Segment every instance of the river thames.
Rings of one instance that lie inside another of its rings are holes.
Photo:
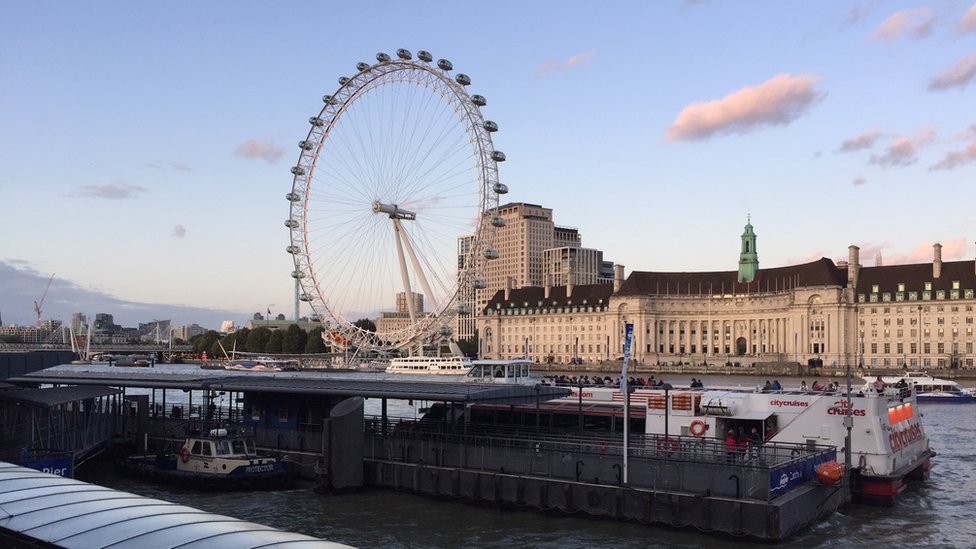
[[[505,546],[550,548],[585,547],[643,548],[672,547],[743,547],[757,542],[705,534],[701,532],[592,519],[581,516],[556,516],[524,511],[504,511],[456,502],[437,500],[389,490],[367,490],[351,494],[325,495],[313,492],[310,485],[282,491],[242,493],[203,493],[149,484],[112,475],[111,467],[103,464],[77,471],[80,479],[136,493],[354,546],[377,548],[484,548]],[[920,404],[923,424],[936,455],[930,480],[912,483],[892,508],[853,504],[782,543],[795,547],[974,547],[976,534],[976,405]],[[756,385],[757,378],[705,376],[706,385]],[[798,380],[782,380],[785,386],[800,384]],[[668,382],[682,384],[691,379],[676,379]]]

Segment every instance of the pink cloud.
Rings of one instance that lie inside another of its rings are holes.
[[[683,108],[674,121],[666,130],[665,137],[667,141],[702,140],[717,134],[747,133],[757,127],[772,125],[787,125],[801,116],[814,104],[826,95],[813,87],[820,79],[812,75],[802,74],[794,77],[788,74],[781,74],[756,86],[747,86],[722,98],[704,103],[693,103]]]
[[[930,167],[930,170],[950,170],[972,162],[976,162],[976,138],[974,138],[963,149],[947,153],[943,159]]]
[[[859,150],[871,148],[880,136],[881,132],[876,129],[871,129],[847,140],[843,141],[837,152],[851,152]]]
[[[961,33],[972,32],[976,32],[976,4],[973,4],[966,12],[957,25],[957,31]]]
[[[258,140],[260,139],[252,139],[243,143],[235,150],[234,154],[248,159],[262,159],[270,163],[274,163],[284,155],[285,151],[282,147],[277,146],[272,143],[270,139]]]
[[[886,18],[870,35],[870,39],[875,40],[880,39],[890,42],[904,35],[916,38],[923,38],[929,36],[932,31],[934,19],[928,6],[914,9],[896,12]]]
[[[853,179],[852,184],[855,186],[859,186],[863,185],[867,182],[866,178],[862,176],[858,176]]]
[[[596,50],[589,50],[573,55],[563,62],[558,63],[551,59],[547,59],[537,71],[537,77],[548,72],[560,72],[574,68],[586,64],[596,57]]]
[[[884,258],[884,264],[889,265],[908,264],[927,263],[932,261],[934,257],[934,253],[933,246],[936,242],[930,241],[919,244],[908,253],[895,254]],[[965,238],[959,238],[946,242],[942,242],[942,257],[943,261],[954,261],[963,259],[966,251],[967,241]],[[884,246],[888,246],[887,242]]]
[[[935,132],[930,129],[927,129],[912,137],[908,136],[896,137],[890,142],[886,149],[884,154],[880,155],[871,154],[870,163],[878,165],[882,167],[904,167],[913,164],[917,159],[916,153],[923,147],[935,139]]]
[[[953,66],[936,76],[930,83],[928,89],[931,91],[940,91],[955,87],[965,88],[976,76],[976,55],[968,55],[959,59]]]

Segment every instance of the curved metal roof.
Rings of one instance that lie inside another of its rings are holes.
[[[116,547],[171,547],[211,549],[231,549],[284,547],[289,549],[338,548],[347,546],[246,521],[156,499],[148,498],[46,473],[0,461],[0,528],[65,548]]]

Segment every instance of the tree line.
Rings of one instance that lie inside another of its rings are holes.
[[[223,357],[225,352],[229,354],[233,352],[299,354],[322,353],[331,352],[331,346],[327,345],[322,337],[325,327],[317,327],[307,332],[298,326],[293,324],[284,330],[274,330],[264,327],[258,327],[253,329],[243,328],[222,337],[220,333],[211,330],[190,339],[194,354],[206,352],[210,357]]]

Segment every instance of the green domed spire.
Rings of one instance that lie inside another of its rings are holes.
[[[751,215],[749,215],[741,238],[741,247],[737,280],[741,283],[750,283],[754,280],[759,267],[759,263],[756,248],[756,242],[757,236],[754,232],[751,223]]]

